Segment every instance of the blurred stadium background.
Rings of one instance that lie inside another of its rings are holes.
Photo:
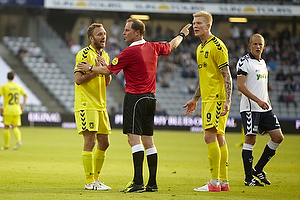
[[[207,10],[213,14],[214,21],[212,29],[212,33],[222,39],[229,49],[230,67],[232,73],[234,86],[231,110],[228,125],[231,131],[240,131],[239,98],[236,83],[236,73],[235,66],[238,58],[248,52],[247,43],[250,35],[257,32],[265,36],[267,47],[262,55],[269,67],[269,93],[273,108],[282,124],[283,131],[291,133],[300,133],[300,68],[299,64],[300,56],[300,0],[294,0],[195,0],[133,1],[51,0],[0,0],[0,85],[7,83],[6,75],[8,71],[15,70],[18,76],[15,81],[23,85],[28,92],[28,102],[23,112],[23,125],[62,126],[68,128],[74,128],[73,106],[74,102],[74,78],[73,71],[75,63],[75,55],[79,49],[89,44],[88,38],[79,36],[93,22],[103,23],[108,35],[106,49],[112,59],[127,47],[122,34],[125,21],[133,14],[148,18],[144,20],[146,27],[145,40],[150,41],[170,41],[184,25],[192,21],[192,14],[201,10]],[[158,64],[156,97],[158,101],[156,124],[157,128],[180,129],[188,129],[192,131],[201,131],[200,104],[193,116],[184,117],[184,110],[182,106],[191,98],[198,83],[198,74],[195,54],[196,48],[200,42],[199,38],[194,37],[192,32],[178,48],[169,55],[160,57]],[[121,124],[122,104],[124,92],[124,82],[122,74],[118,74],[107,89],[107,108],[111,118],[112,126],[117,127]],[[285,101],[286,97],[291,97],[290,104]]]

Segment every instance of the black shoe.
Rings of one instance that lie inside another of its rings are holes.
[[[141,193],[145,191],[145,187],[143,182],[141,185],[139,185],[135,184],[133,180],[131,183],[130,181],[127,185],[125,189],[119,191],[119,192],[130,193],[136,192],[137,193]]]
[[[252,175],[253,175],[258,178],[259,178],[260,181],[268,185],[272,184],[271,183],[266,177],[266,172],[262,171],[261,172],[257,172],[253,167],[252,170]]]
[[[264,185],[260,183],[257,179],[253,178],[252,180],[248,182],[246,180],[245,182],[245,186],[259,186],[264,187]]]
[[[156,184],[152,186],[146,185],[146,192],[157,192],[158,191],[158,187]]]

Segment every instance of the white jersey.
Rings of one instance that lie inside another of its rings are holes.
[[[268,72],[265,61],[262,59],[258,60],[250,53],[240,58],[237,64],[237,76],[245,75],[246,77],[245,84],[248,89],[256,96],[263,101],[267,102],[269,104],[268,99]],[[240,112],[246,111],[265,112],[272,110],[271,106],[270,104],[268,110],[264,110],[254,101],[250,99],[243,94],[242,94],[240,102]]]

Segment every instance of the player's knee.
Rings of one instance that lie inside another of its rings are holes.
[[[279,137],[276,137],[274,142],[277,143],[282,143],[283,139],[284,141],[284,137],[281,133],[280,135],[277,136]]]

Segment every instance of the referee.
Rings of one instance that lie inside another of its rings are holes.
[[[107,66],[107,64],[103,59],[92,68],[96,73],[107,74],[117,74],[123,69],[126,83],[125,90],[123,120],[123,133],[128,135],[128,142],[131,147],[134,167],[134,174],[133,181],[129,182],[125,189],[119,191],[122,192],[141,192],[146,191],[151,192],[158,191],[157,181],[156,183],[157,165],[158,160],[157,153],[153,138],[154,118],[156,103],[155,94],[156,88],[156,80],[157,60],[160,55],[169,55],[172,50],[177,48],[189,31],[191,24],[187,24],[174,39],[168,43],[152,42],[146,42],[143,38],[145,31],[145,25],[141,20],[128,18],[123,34],[125,41],[131,45],[123,50],[121,54],[114,58],[111,64]],[[149,178],[146,187],[144,186],[143,175],[143,163],[145,151],[147,157],[149,173]],[[89,63],[79,63],[77,66],[79,70],[88,71]]]

